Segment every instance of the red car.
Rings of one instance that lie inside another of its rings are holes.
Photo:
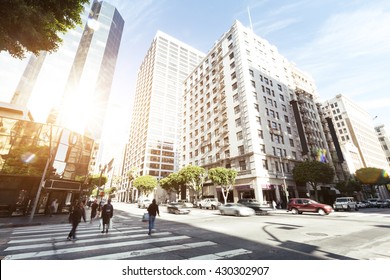
[[[292,198],[291,200],[290,198],[288,205],[287,210],[290,211],[294,214],[301,214],[305,212],[317,213],[321,215],[327,215],[334,211],[332,207],[329,205],[320,203],[316,201],[306,198]]]

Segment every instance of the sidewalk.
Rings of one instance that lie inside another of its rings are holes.
[[[19,227],[30,226],[34,226],[48,224],[61,224],[68,223],[68,214],[59,214],[53,215],[51,218],[49,215],[37,214],[37,216],[36,214],[31,222],[30,221],[30,216],[26,216],[4,217],[0,217],[0,229],[2,228]]]

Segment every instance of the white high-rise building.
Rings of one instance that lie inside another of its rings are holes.
[[[376,134],[379,140],[386,157],[388,163],[388,167],[390,167],[390,134],[386,129],[385,125],[379,125],[375,127]]]
[[[270,204],[273,200],[285,203],[290,196],[306,196],[308,191],[305,186],[297,187],[292,176],[292,170],[295,164],[305,159],[330,161],[326,140],[321,124],[317,103],[318,96],[313,79],[293,65],[278,53],[277,48],[258,36],[250,29],[243,26],[240,22],[236,21],[229,31],[218,40],[202,62],[185,81],[185,87],[183,117],[182,154],[181,164],[184,166],[189,164],[198,165],[208,169],[219,166],[236,169],[238,173],[233,191],[229,195],[228,200],[235,201],[241,198],[251,197]],[[213,196],[221,199],[221,190],[207,181],[203,189],[203,196]]]
[[[349,171],[352,175],[358,168],[373,167],[383,169],[389,171],[389,165],[386,159],[385,154],[382,148],[375,131],[371,116],[361,107],[345,96],[339,94],[332,98],[322,103],[324,114],[332,120],[338,140],[345,156]]]
[[[127,188],[130,183],[126,176],[129,171],[134,171],[139,175],[152,175],[159,179],[179,170],[179,149],[182,113],[183,84],[186,77],[199,63],[204,56],[201,52],[160,31],[158,31],[139,70],[138,75],[128,145],[127,143],[122,174],[125,178],[122,188]],[[136,193],[132,193],[132,200],[139,195]],[[126,200],[130,198],[121,196],[120,200]]]

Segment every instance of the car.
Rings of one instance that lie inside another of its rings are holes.
[[[227,215],[244,216],[248,216],[255,215],[255,210],[252,209],[242,204],[234,203],[229,203],[225,204],[218,206],[218,210],[219,210],[221,215]]]
[[[369,207],[369,203],[366,201],[361,201],[357,202],[358,209],[359,208],[364,208]]]
[[[314,200],[307,198],[293,198],[288,201],[287,211],[291,211],[294,214],[301,214],[305,212],[317,213],[321,215],[327,215],[333,212],[334,211],[332,207],[332,206],[325,204],[320,203]]]
[[[353,210],[358,211],[359,208],[358,207],[357,203],[353,197],[337,197],[335,201],[333,207],[335,211],[343,210],[344,211],[349,211]]]
[[[390,204],[388,200],[383,200],[385,199],[381,200],[382,199],[378,200],[377,201],[377,206],[375,207],[380,208],[389,208],[390,206]]]
[[[217,199],[213,198],[207,198],[198,202],[197,204],[200,209],[204,208],[209,209],[217,209],[221,204]]]
[[[254,210],[256,215],[267,215],[269,214],[267,210],[261,208],[261,205],[259,201],[251,198],[252,199],[241,199],[237,201],[238,204],[242,204],[248,207],[253,209]]]
[[[141,199],[143,200],[139,200],[138,203],[138,208],[148,208],[149,206],[152,202],[150,199]]]
[[[172,202],[167,205],[167,209],[168,213],[177,214],[188,214],[190,213],[190,209],[187,207],[186,207],[185,203],[179,202]]]
[[[367,200],[369,204],[369,207],[374,208],[372,207],[377,207],[377,204],[378,198],[371,198]]]
[[[178,200],[177,202],[181,203],[185,205],[185,207],[192,208],[194,207],[194,204],[190,202],[189,202],[186,200]]]

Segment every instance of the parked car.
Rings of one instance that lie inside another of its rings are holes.
[[[148,208],[149,206],[152,202],[150,199],[142,199],[144,200],[139,200],[138,203],[138,208]]]
[[[256,215],[267,215],[269,214],[268,211],[261,208],[261,204],[255,199],[241,199],[236,203],[241,204],[242,204],[248,207],[253,209],[254,210]]]
[[[221,204],[217,199],[213,198],[206,198],[208,199],[204,199],[198,202],[198,206],[201,210],[203,208],[210,209],[217,209]]]
[[[218,208],[219,212],[220,210],[221,215],[227,215],[244,216],[248,216],[255,215],[255,210],[252,209],[244,205],[236,203],[226,203],[228,204],[220,205]]]
[[[189,202],[186,200],[178,200],[177,202],[181,203],[185,205],[185,207],[191,208],[194,207],[194,204],[190,202]]]
[[[374,208],[372,207],[377,207],[377,204],[378,198],[371,198],[367,200],[369,204],[369,207]]]
[[[349,211],[353,210],[358,211],[358,208],[357,203],[353,197],[339,197],[338,199],[337,197],[333,207],[335,211],[343,210],[344,211]]]
[[[190,210],[184,203],[180,202],[172,202],[167,205],[167,209],[168,213],[177,214],[189,214],[190,212]]]
[[[327,215],[333,212],[333,208],[329,205],[320,203],[316,201],[306,198],[293,198],[289,200],[287,210],[292,212],[294,214],[301,214],[305,212],[317,213],[321,215]]]
[[[387,200],[377,200],[377,208],[389,208],[390,206],[390,202]]]
[[[361,201],[357,202],[358,209],[359,208],[365,208],[369,207],[369,203],[368,202],[363,200],[364,201]]]

